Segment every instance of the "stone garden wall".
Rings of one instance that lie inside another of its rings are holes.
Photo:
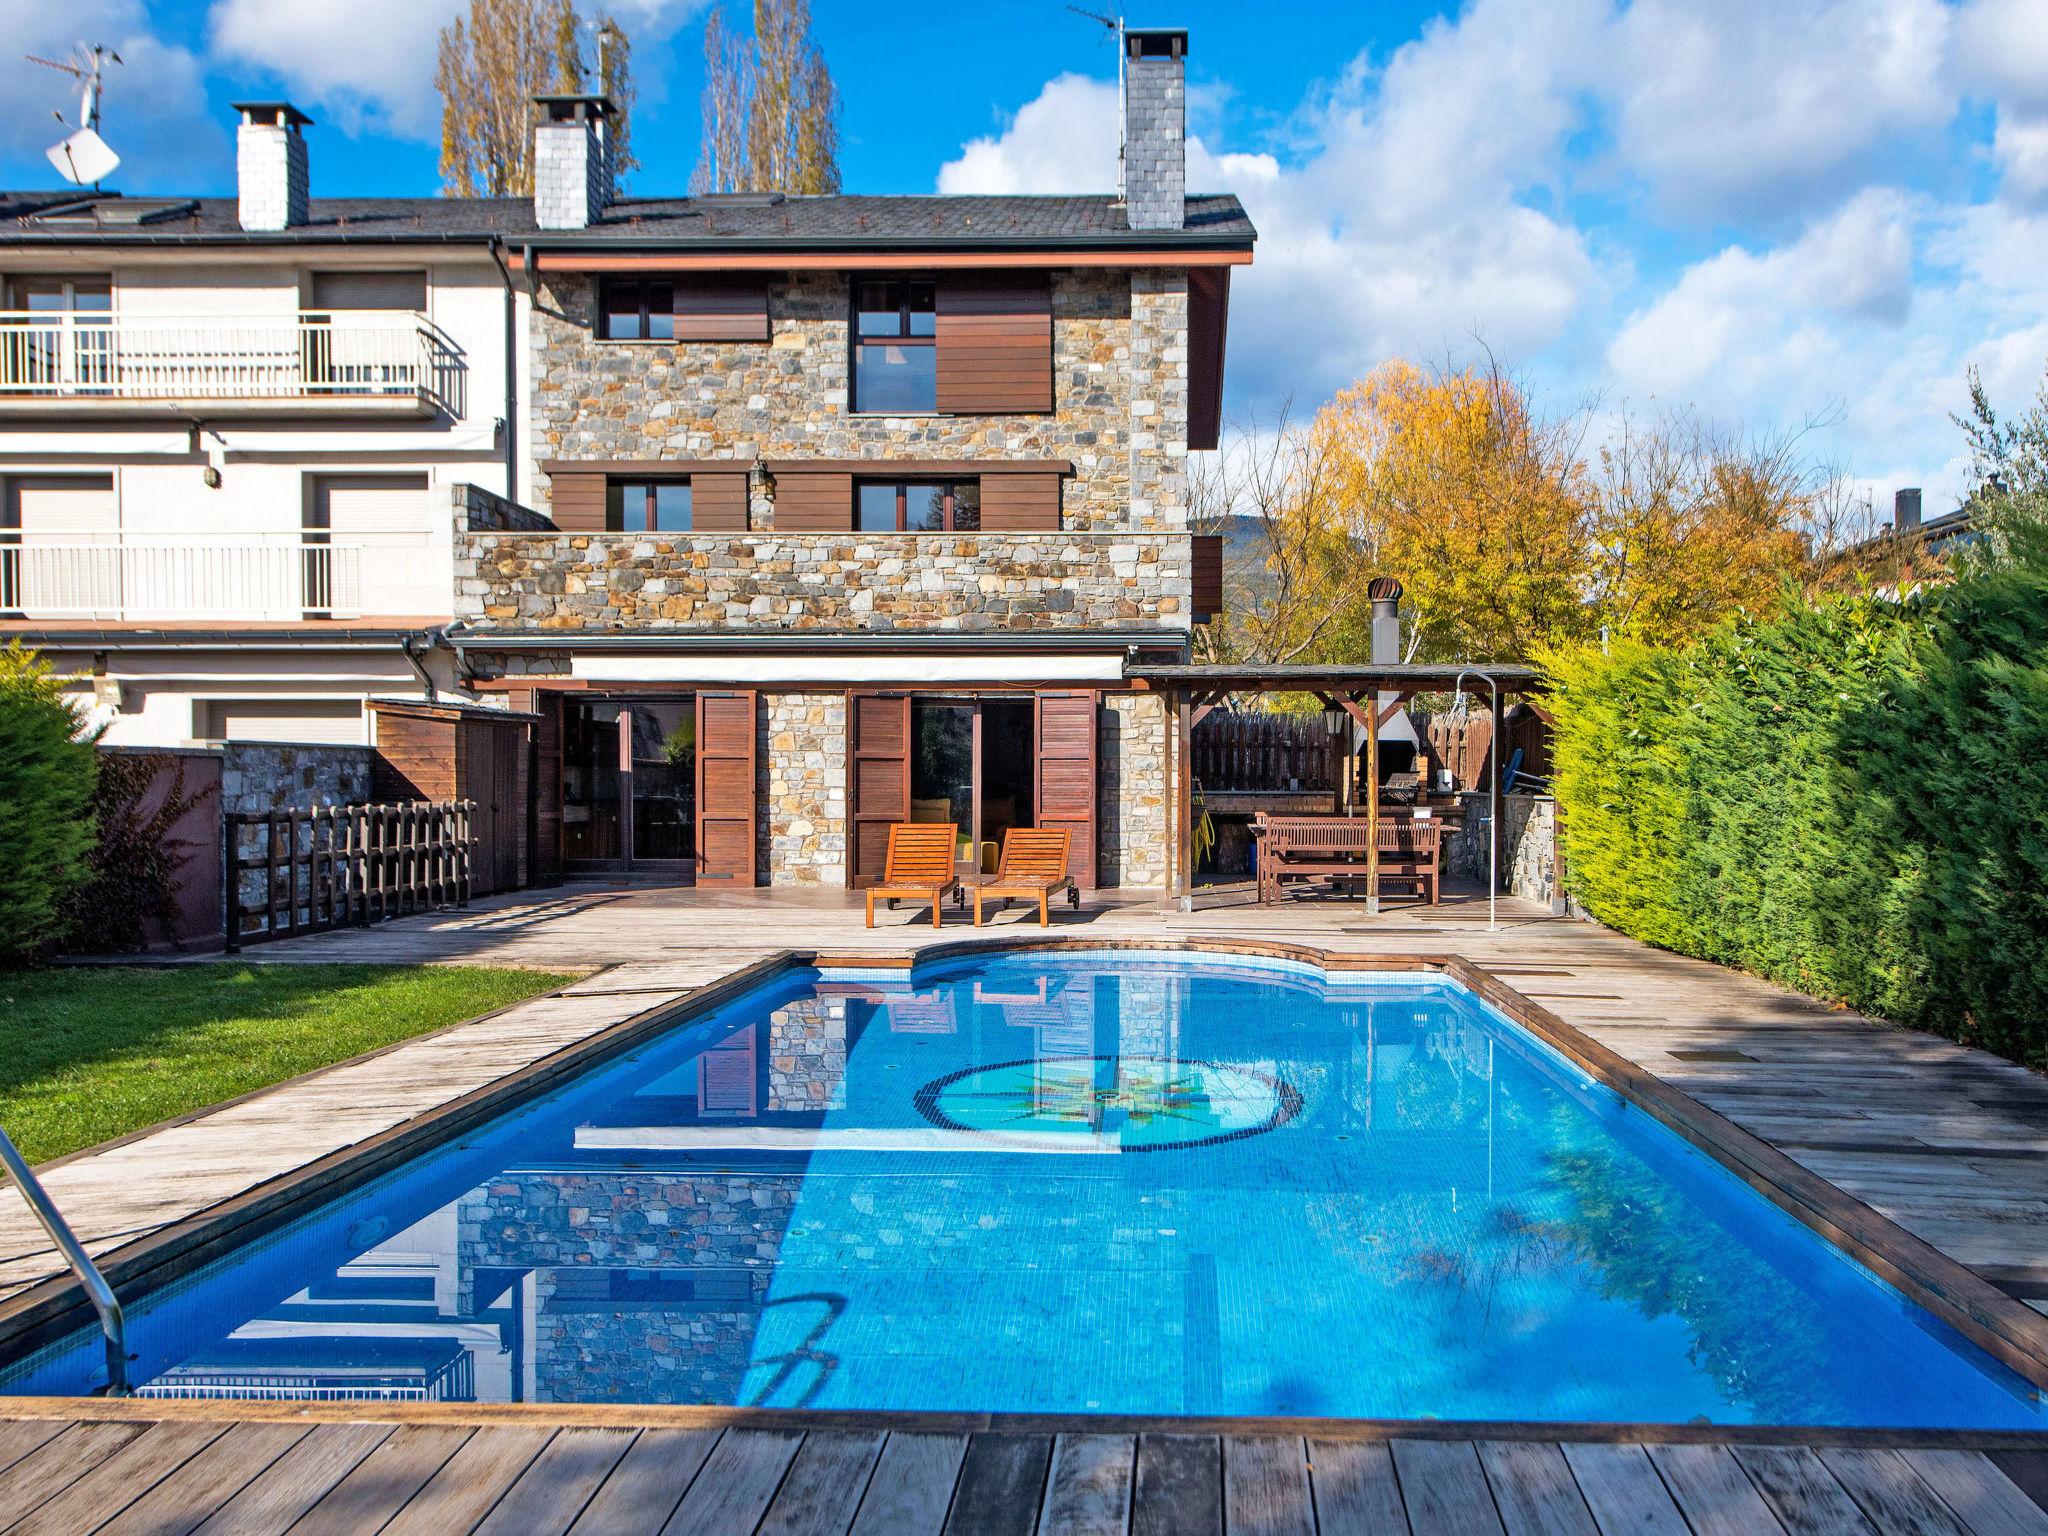
[[[1501,809],[1504,834],[1501,858],[1504,893],[1547,904],[1552,898],[1557,868],[1556,803],[1548,795],[1510,794],[1502,796]],[[1444,843],[1444,872],[1448,878],[1475,883],[1484,891],[1488,867],[1486,816],[1488,797],[1484,792],[1467,792],[1460,796],[1464,812],[1463,826]]]
[[[537,501],[548,504],[543,460],[1067,458],[1076,472],[1064,491],[1063,526],[1071,530],[1186,530],[1188,519],[1185,451],[1188,394],[1187,295],[1184,270],[1144,269],[1133,272],[1072,270],[1052,274],[1054,413],[1023,415],[869,415],[849,409],[850,278],[843,273],[795,273],[769,280],[770,342],[618,343],[594,338],[596,280],[586,275],[558,274],[545,278],[531,332],[532,436]],[[764,498],[751,511],[756,530],[773,529],[773,502]]]
[[[702,630],[734,627],[853,631],[920,629],[980,632],[1129,627],[1190,627],[1191,547],[1185,536],[1148,534],[1103,538],[1050,533],[987,535],[784,535],[470,534],[457,546],[456,611],[476,628]]]
[[[222,744],[222,810],[228,813],[252,814],[366,803],[373,801],[374,748],[368,746],[235,741]]]

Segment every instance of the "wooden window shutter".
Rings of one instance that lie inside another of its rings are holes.
[[[756,876],[756,693],[749,691],[700,691],[696,697],[697,881],[753,886]]]
[[[550,514],[558,529],[575,532],[604,532],[606,525],[606,476],[600,471],[588,472],[555,472],[550,477]]]
[[[936,403],[938,411],[953,413],[1039,413],[1053,410],[1050,285],[1044,273],[1010,273],[991,275],[965,273],[943,275],[936,290]]]
[[[985,531],[1056,531],[1060,528],[1061,476],[1057,473],[1020,473],[985,474],[980,480],[982,527]]]
[[[776,532],[846,532],[853,527],[853,481],[850,473],[804,473],[786,472],[775,475],[774,528]]]
[[[849,870],[851,883],[857,890],[876,884],[885,870],[889,825],[910,820],[911,699],[908,694],[856,692],[849,695],[850,788],[852,834]]]
[[[695,472],[690,477],[692,520],[693,531],[714,533],[745,532],[748,528],[748,474],[742,471],[733,473]]]
[[[1223,610],[1223,538],[1219,535],[1194,535],[1191,540],[1191,568],[1192,580],[1191,603],[1193,617],[1198,621],[1208,621]]]
[[[677,341],[764,342],[770,339],[766,277],[741,274],[706,274],[702,275],[678,275],[673,286],[674,337]]]
[[[699,1115],[754,1116],[757,1112],[757,1027],[750,1024],[698,1056],[697,1094]]]
[[[1036,694],[1036,827],[1071,831],[1069,871],[1080,886],[1092,888],[1096,882],[1096,812],[1097,790],[1096,755],[1098,699],[1095,691],[1047,691]]]

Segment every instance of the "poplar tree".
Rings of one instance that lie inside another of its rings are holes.
[[[812,35],[809,0],[754,0],[751,37],[730,31],[719,8],[712,9],[706,24],[702,143],[692,189],[700,194],[745,191],[821,194],[839,191],[836,86]]]
[[[455,18],[440,34],[435,82],[443,100],[441,170],[444,194],[454,196],[528,196],[532,190],[533,97],[541,94],[582,92],[589,77],[579,40],[587,29],[597,38],[603,63],[599,86],[619,110],[612,123],[615,172],[622,174],[636,165],[629,152],[629,109],[634,90],[630,74],[630,44],[613,18],[600,12],[587,24],[571,0],[470,0],[467,15]]]

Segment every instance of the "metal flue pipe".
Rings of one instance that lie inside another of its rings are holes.
[[[1497,913],[1499,834],[1499,803],[1501,787],[1500,742],[1497,729],[1488,751],[1490,767],[1488,845],[1489,891],[1489,932],[1498,932]],[[1457,674],[1452,713],[1462,713],[1464,680],[1468,676],[1476,677],[1489,687],[1494,721],[1500,720],[1498,683],[1490,675],[1476,669],[1463,669]]]

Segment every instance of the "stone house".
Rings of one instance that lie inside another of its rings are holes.
[[[964,873],[985,865],[1009,826],[1068,827],[1083,884],[1157,889],[1168,884],[1176,750],[1167,705],[1134,671],[1180,660],[1220,601],[1220,549],[1190,529],[1186,455],[1218,440],[1230,269],[1250,261],[1255,233],[1235,198],[1184,188],[1184,32],[1127,32],[1124,188],[1086,196],[620,196],[614,187],[604,97],[542,97],[533,199],[315,199],[301,113],[281,102],[243,105],[239,198],[138,200],[97,193],[0,193],[0,518],[0,633],[52,651],[113,741],[336,738],[378,746],[396,793],[490,801],[489,835],[518,843],[508,880],[627,874],[677,882],[858,887],[878,875],[890,822],[953,821]]]

